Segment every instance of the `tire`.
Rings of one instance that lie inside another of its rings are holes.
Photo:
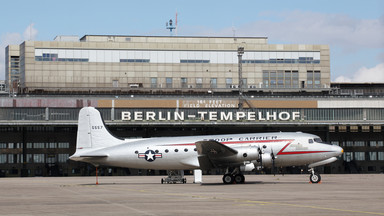
[[[321,177],[320,174],[314,173],[316,174],[311,174],[310,177],[310,182],[313,183],[317,184],[318,183],[321,181]]]
[[[244,183],[245,179],[244,175],[240,174],[236,174],[234,177],[234,182],[238,183],[236,184],[240,184]]]
[[[230,174],[226,174],[222,177],[224,178],[222,179],[224,184],[232,184],[233,183],[235,178],[234,177],[234,176]]]
[[[164,184],[164,179],[161,179],[161,184]]]

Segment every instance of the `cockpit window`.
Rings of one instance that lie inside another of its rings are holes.
[[[308,142],[310,144],[314,142],[313,139],[309,139]]]
[[[322,139],[320,138],[314,138],[314,141],[318,143],[322,143]]]

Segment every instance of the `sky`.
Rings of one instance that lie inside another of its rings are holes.
[[[319,0],[315,1],[301,0],[277,0],[273,1],[249,0],[228,1],[224,0],[176,0],[172,1],[146,0],[137,1],[123,0],[70,0],[62,1],[34,0],[14,0],[1,2],[0,25],[0,80],[5,79],[5,47],[10,44],[19,44],[26,40],[45,41],[51,41],[58,35],[75,35],[81,37],[85,35],[125,35],[168,36],[169,32],[165,27],[165,23],[170,19],[174,19],[177,10],[178,18],[178,36],[227,36],[268,37],[268,44],[326,44],[330,46],[331,69],[331,82],[384,82],[384,0]]]

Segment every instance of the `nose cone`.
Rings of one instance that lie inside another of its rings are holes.
[[[342,155],[344,151],[343,148],[342,148],[338,146],[333,146],[333,153],[334,151],[336,155],[334,156],[338,156]]]

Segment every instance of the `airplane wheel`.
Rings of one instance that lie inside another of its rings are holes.
[[[240,174],[236,174],[234,177],[234,181],[238,184],[244,183],[245,179],[244,175]]]
[[[164,184],[164,179],[161,179],[161,184]]]
[[[234,176],[233,176],[230,174],[226,174],[224,175],[222,181],[223,179],[223,183],[228,184],[232,184],[234,181],[235,180]]]
[[[321,177],[320,174],[315,173],[310,175],[310,179],[311,183],[319,183],[321,181]]]

